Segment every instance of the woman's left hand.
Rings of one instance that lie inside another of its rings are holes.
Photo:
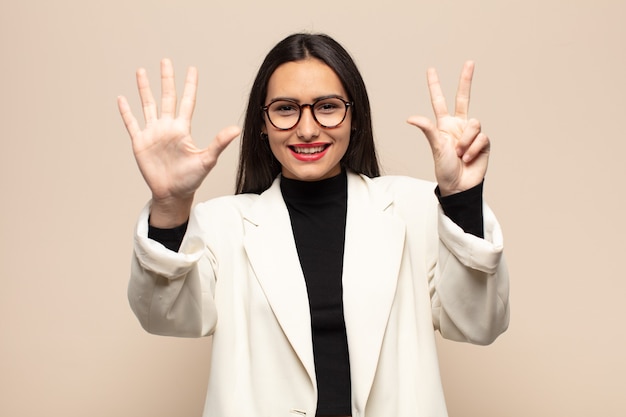
[[[456,96],[455,110],[454,115],[449,114],[437,73],[433,68],[428,69],[427,76],[432,106],[436,117],[436,124],[426,117],[417,115],[409,118],[407,122],[421,129],[429,142],[433,154],[436,178],[442,195],[444,196],[467,190],[479,184],[483,180],[487,170],[490,147],[490,140],[481,130],[481,123],[475,119],[468,119],[468,115],[471,85],[474,68],[474,63],[468,60],[463,68]]]

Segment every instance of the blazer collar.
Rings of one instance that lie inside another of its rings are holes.
[[[405,224],[391,214],[392,196],[368,178],[348,171],[348,202],[344,256],[343,287],[344,316],[347,330],[351,367],[353,394],[364,405],[372,385],[387,323],[394,298],[403,249],[405,232]],[[270,188],[261,195],[244,216],[246,223],[246,234],[244,244],[252,267],[270,305],[287,338],[308,372],[315,387],[315,377],[309,306],[306,285],[298,257],[288,212],[281,194],[279,176]]]

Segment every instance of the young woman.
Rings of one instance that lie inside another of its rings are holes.
[[[436,124],[418,115],[408,120],[424,132],[432,148],[438,185],[406,177],[380,177],[373,139],[368,96],[362,79],[350,55],[328,35],[295,34],[278,43],[265,58],[251,91],[242,138],[236,194],[192,206],[194,194],[224,148],[241,132],[233,127],[223,129],[206,149],[197,149],[190,135],[190,122],[195,102],[197,72],[190,68],[177,115],[172,63],[163,60],[161,111],[159,116],[144,70],[138,70],[137,80],[147,126],[141,130],[124,97],[118,100],[120,112],[131,137],[135,158],[153,196],[138,220],[129,292],[131,306],[145,329],[151,333],[189,337],[213,335],[210,376],[204,416],[228,417],[253,416],[446,416],[446,409],[439,375],[433,328],[449,339],[487,345],[508,327],[508,277],[503,257],[501,231],[493,213],[482,203],[482,186],[489,154],[489,140],[481,131],[480,122],[467,118],[473,63],[464,64],[453,116],[448,113],[435,70],[427,71]]]

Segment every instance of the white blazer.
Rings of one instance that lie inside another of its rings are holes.
[[[348,173],[348,201],[343,275],[343,297],[352,381],[352,416],[357,417],[431,417],[447,415],[439,372],[434,333],[435,328],[448,339],[488,345],[509,326],[508,277],[504,261],[501,230],[491,210],[484,206],[485,240],[465,233],[442,212],[433,193],[435,184],[406,177],[369,178]],[[262,195],[241,195],[222,197],[195,206],[179,254],[147,238],[149,205],[143,210],[137,226],[129,294],[130,305],[146,331],[157,334],[190,337],[213,335],[210,375],[204,417],[315,417],[317,395],[307,290],[297,254],[288,213],[280,191],[280,177]]]

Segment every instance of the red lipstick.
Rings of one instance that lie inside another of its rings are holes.
[[[311,162],[316,161],[320,159],[326,154],[330,144],[326,143],[308,143],[304,144],[290,145],[289,148],[293,156],[297,159],[301,161],[307,162]]]

